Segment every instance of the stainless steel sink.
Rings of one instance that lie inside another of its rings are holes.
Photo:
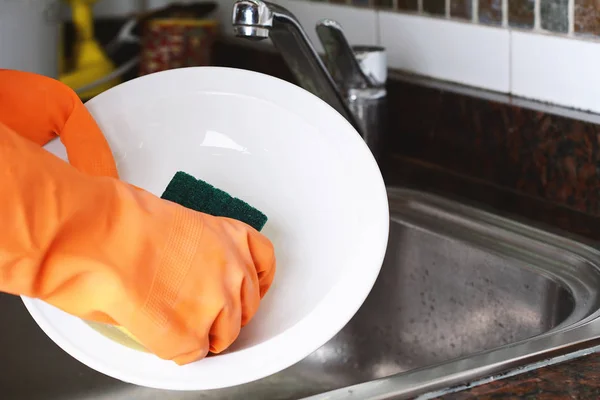
[[[435,389],[473,380],[569,351],[584,342],[600,337],[600,296],[600,253],[592,247],[426,193],[400,189],[389,189],[392,220],[387,256],[378,280],[364,305],[346,327],[328,343],[295,366],[265,379],[235,388],[206,392],[167,392],[137,387],[119,382],[88,369],[61,351],[35,325],[16,297],[0,296],[0,353],[5,366],[0,377],[0,390],[6,399],[255,399],[346,398],[367,399],[404,398]]]

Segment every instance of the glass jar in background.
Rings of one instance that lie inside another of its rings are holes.
[[[219,26],[217,20],[207,19],[166,18],[162,19],[150,19],[144,23],[141,41],[140,68],[139,74],[144,75],[160,71],[177,68],[197,66],[206,66],[211,65],[211,58],[212,46],[217,35]]]

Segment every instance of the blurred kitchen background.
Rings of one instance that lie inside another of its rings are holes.
[[[322,50],[314,29],[316,22],[323,18],[332,18],[341,24],[350,43],[354,45],[381,45],[387,48],[389,67],[394,70],[587,111],[600,112],[600,101],[595,94],[600,90],[600,80],[594,70],[600,58],[597,41],[600,36],[600,0],[333,0],[319,1],[297,0],[273,0],[293,12],[302,24],[318,50]],[[163,68],[211,63],[209,56],[196,54],[201,51],[211,51],[215,38],[232,37],[231,18],[233,0],[198,1],[139,0],[0,0],[0,67],[27,69],[63,78],[74,84],[90,83],[89,79],[100,76],[100,67],[85,77],[63,75],[76,70],[81,74],[81,63],[90,64],[102,56],[89,48],[80,50],[79,55],[73,53],[77,43],[73,21],[80,31],[79,39],[82,43],[87,36],[94,37],[103,46],[101,50],[118,67],[127,48],[128,54],[144,57],[135,68],[145,74]],[[131,46],[124,46],[128,39],[126,34],[120,35],[122,40],[105,48],[128,20],[146,17],[136,25],[134,33],[144,40]],[[179,40],[187,46],[193,41],[194,48],[178,48]],[[176,52],[168,56],[163,53],[169,45]],[[150,59],[158,50],[162,53],[161,57]],[[111,69],[105,63],[103,72]],[[94,30],[88,27],[93,19]],[[71,18],[76,9],[76,19]]]

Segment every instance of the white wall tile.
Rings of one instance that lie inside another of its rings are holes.
[[[315,27],[319,21],[326,18],[333,19],[341,25],[348,40],[351,45],[373,45],[377,44],[377,20],[376,11],[373,10],[306,1],[288,0],[276,0],[276,3],[287,9],[296,16],[311,40],[317,51],[321,52],[323,49],[316,33]]]
[[[511,35],[511,41],[512,93],[519,96],[566,106],[588,111],[600,112],[600,42],[584,41],[539,34],[513,31]]]
[[[107,17],[115,17],[132,14],[140,11],[141,2],[138,0],[99,0],[94,6],[94,16],[98,18]]]
[[[508,92],[510,87],[509,59],[510,45],[509,31],[505,29],[419,16],[387,12],[380,12],[379,22],[381,45],[387,48],[389,64],[390,67],[429,77],[502,92]]]

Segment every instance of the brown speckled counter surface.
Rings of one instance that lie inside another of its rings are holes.
[[[568,399],[595,400],[600,398],[600,354],[596,353],[575,360],[538,369],[508,378],[496,381],[459,392],[445,395],[435,399],[454,400],[479,399],[483,400],[502,399],[532,399],[543,400],[548,399],[557,400]]]

